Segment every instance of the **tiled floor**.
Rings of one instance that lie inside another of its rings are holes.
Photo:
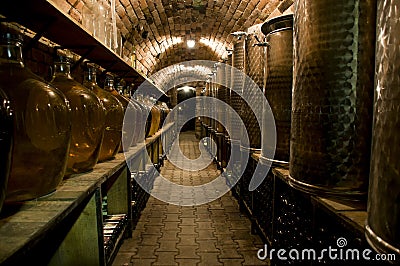
[[[209,203],[198,206],[178,206],[166,203],[151,197],[144,210],[131,239],[126,239],[121,247],[113,265],[182,265],[186,266],[195,265],[269,265],[264,261],[257,260],[257,250],[264,246],[259,237],[251,234],[251,223],[244,214],[240,213],[238,204],[234,197],[229,192],[222,197]],[[180,170],[169,162],[167,160],[160,173],[173,182],[184,185],[197,185],[207,183],[220,174],[215,165],[211,165],[203,170],[193,172]],[[193,132],[181,133],[180,145],[183,152],[187,157],[193,159],[199,156],[200,152],[199,147]],[[186,195],[177,195],[176,197],[183,197]]]

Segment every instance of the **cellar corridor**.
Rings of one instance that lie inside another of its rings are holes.
[[[162,202],[154,197],[150,197],[145,208],[142,213],[131,238],[125,240],[118,253],[113,265],[183,265],[187,266],[194,265],[268,265],[268,262],[257,260],[257,250],[263,246],[263,241],[256,235],[251,234],[251,224],[246,215],[240,212],[238,203],[229,191],[222,197],[209,203],[198,206],[178,206]],[[178,168],[167,160],[161,170],[161,175],[177,184],[194,186],[207,183],[220,173],[213,163],[201,171],[186,171]],[[180,146],[184,155],[191,159],[197,158],[200,153],[198,142],[193,131],[180,133]],[[185,197],[185,195],[177,195],[177,197]],[[157,186],[157,177],[154,185]]]

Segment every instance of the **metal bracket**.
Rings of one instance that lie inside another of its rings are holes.
[[[36,32],[35,36],[23,47],[23,52],[25,53],[31,49],[40,39],[40,38],[44,36],[44,35],[51,26],[55,23],[56,19],[56,18],[52,17],[54,18],[49,18],[41,29],[40,31]]]

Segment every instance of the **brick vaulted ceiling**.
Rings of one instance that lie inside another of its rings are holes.
[[[116,0],[117,26],[124,37],[124,58],[129,58],[134,51],[137,59],[137,69],[148,76],[165,67],[173,64],[191,60],[218,60],[225,56],[226,48],[231,48],[235,37],[230,34],[237,31],[244,31],[253,25],[264,22],[275,9],[293,2],[286,0],[234,0],[230,1],[224,0]],[[61,7],[79,22],[81,18],[82,0],[53,0],[58,3],[63,2]],[[196,47],[192,49],[187,48],[186,43],[188,39],[196,40]]]
[[[230,1],[220,0],[157,0],[153,1],[145,0],[120,0],[117,10],[120,19],[118,26],[126,36],[133,36],[130,40],[137,53],[137,58],[142,65],[144,72],[152,74],[156,71],[172,64],[195,59],[217,60],[224,56],[225,48],[230,48],[234,37],[229,33],[244,30],[255,24],[262,23],[279,4],[281,0],[234,0]],[[150,34],[145,40],[134,27],[138,25]],[[196,47],[192,49],[187,49],[186,42],[189,38],[196,41]]]

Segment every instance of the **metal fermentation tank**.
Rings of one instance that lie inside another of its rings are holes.
[[[224,125],[226,120],[226,111],[224,105],[218,105],[217,108],[218,121],[216,123],[216,136],[218,149],[217,154],[217,159],[221,167],[225,168],[227,164],[227,149],[225,140],[226,132]],[[227,88],[221,84],[226,84],[226,68],[224,63],[222,63],[217,66],[216,79],[217,84],[216,85],[216,92],[217,98],[225,103],[227,102]]]
[[[373,88],[376,6],[376,1],[340,0],[296,0],[295,4],[294,21],[294,67],[292,117],[290,148],[290,184],[294,187],[311,193],[342,198],[359,198],[367,196],[371,135]]]
[[[245,74],[254,82],[244,81],[243,95],[250,103],[243,103],[241,107],[242,107],[241,115],[249,137],[251,151],[259,151],[261,148],[261,130],[256,117],[249,105],[258,108],[262,108],[263,99],[259,99],[255,93],[256,90],[262,90],[264,77],[264,48],[256,45],[259,44],[259,40],[257,40],[257,36],[261,36],[260,28],[259,27],[250,34],[250,33],[246,36],[245,51]]]
[[[238,115],[243,119],[241,115],[242,113],[242,106],[244,105],[244,101],[242,98],[244,83],[245,63],[245,36],[242,36],[234,45],[232,60],[232,64],[233,68],[232,70],[231,77],[232,87],[230,100],[231,102],[231,106]],[[240,122],[238,118],[232,117],[231,120],[231,124],[233,131],[231,137],[231,158],[233,165],[235,173],[241,172],[242,165],[240,164],[241,156],[240,142],[242,134],[240,127]]]
[[[399,163],[400,153],[400,122],[399,118],[400,96],[399,92],[400,84],[400,52],[399,48],[400,34],[400,25],[399,16],[400,0],[392,0],[388,1],[379,1],[378,7],[377,34],[377,48],[375,74],[375,89],[374,114],[369,192],[368,203],[368,216],[366,228],[366,236],[369,243],[379,252],[387,254],[395,253],[398,259],[400,255],[400,209],[399,205],[400,185],[400,167]]]
[[[268,158],[268,154],[266,150],[272,148],[270,143],[267,143],[267,137],[262,138],[263,142],[262,145],[263,149],[262,154],[261,161],[266,160],[281,164],[287,166],[289,161],[291,116],[292,98],[293,62],[293,14],[273,18],[264,23],[262,27],[262,31],[266,36],[267,47],[266,66],[266,82],[264,92],[266,98],[271,108],[275,120],[276,134],[276,145],[274,158]],[[262,129],[262,136],[266,136],[271,129],[268,127],[272,126],[266,120],[266,110],[263,111],[264,115]]]

